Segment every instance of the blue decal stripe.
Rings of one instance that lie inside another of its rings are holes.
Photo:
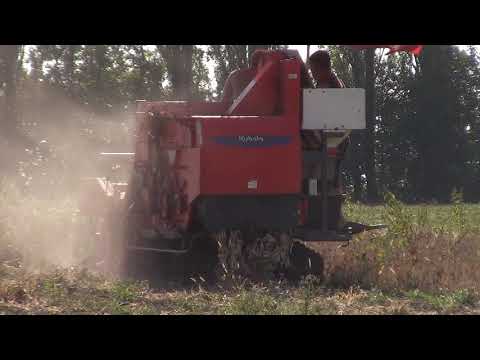
[[[285,145],[290,144],[293,136],[219,136],[217,137],[213,137],[215,143],[219,145],[235,146],[246,147],[267,147],[279,145]]]

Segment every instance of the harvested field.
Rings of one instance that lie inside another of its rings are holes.
[[[405,206],[390,196],[385,206],[369,207],[357,204],[347,204],[345,210],[350,218],[372,223],[385,222],[390,226],[388,231],[381,230],[359,235],[347,247],[340,244],[319,244],[311,246],[325,257],[327,278],[321,285],[313,277],[295,285],[285,283],[253,284],[238,281],[237,284],[206,286],[200,281],[190,287],[167,286],[157,287],[154,281],[128,281],[105,277],[96,272],[94,268],[86,266],[89,248],[85,236],[80,230],[85,220],[79,216],[73,200],[54,203],[27,197],[22,198],[4,185],[1,219],[0,313],[5,314],[340,314],[477,314],[480,310],[478,286],[480,271],[478,259],[480,255],[477,216],[480,206],[460,203],[449,206]]]

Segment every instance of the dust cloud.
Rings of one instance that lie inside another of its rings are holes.
[[[95,254],[98,217],[87,211],[97,210],[99,197],[90,191],[98,190],[92,178],[106,176],[113,165],[109,160],[101,161],[100,152],[133,152],[133,134],[135,102],[129,106],[110,110],[101,115],[95,114],[88,104],[81,105],[71,100],[61,92],[40,84],[25,90],[26,95],[18,101],[18,111],[19,127],[26,136],[27,142],[0,133],[0,261],[14,262],[32,270],[40,270],[52,266],[83,266],[93,268],[98,264]]]

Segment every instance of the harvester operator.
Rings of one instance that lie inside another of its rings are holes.
[[[241,93],[255,77],[257,68],[260,63],[263,52],[260,50],[256,50],[252,55],[251,62],[251,66],[247,69],[239,69],[232,72],[228,77],[225,83],[222,94],[222,102],[232,104],[233,102]]]
[[[330,56],[328,52],[324,50],[319,50],[310,56],[309,63],[313,78],[313,82],[305,84],[304,88],[346,88],[343,83],[332,70]],[[321,149],[321,136],[319,131],[312,130],[310,131],[306,130],[302,132],[303,144],[305,150],[317,150]]]
[[[310,67],[315,83],[315,88],[344,88],[345,86],[343,83],[332,70],[331,61],[329,53],[325,50],[319,50],[310,56],[309,61]]]

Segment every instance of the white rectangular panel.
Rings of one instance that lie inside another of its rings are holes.
[[[308,130],[346,130],[365,129],[366,125],[365,120],[365,89],[349,88],[347,89],[303,89],[303,129]]]

